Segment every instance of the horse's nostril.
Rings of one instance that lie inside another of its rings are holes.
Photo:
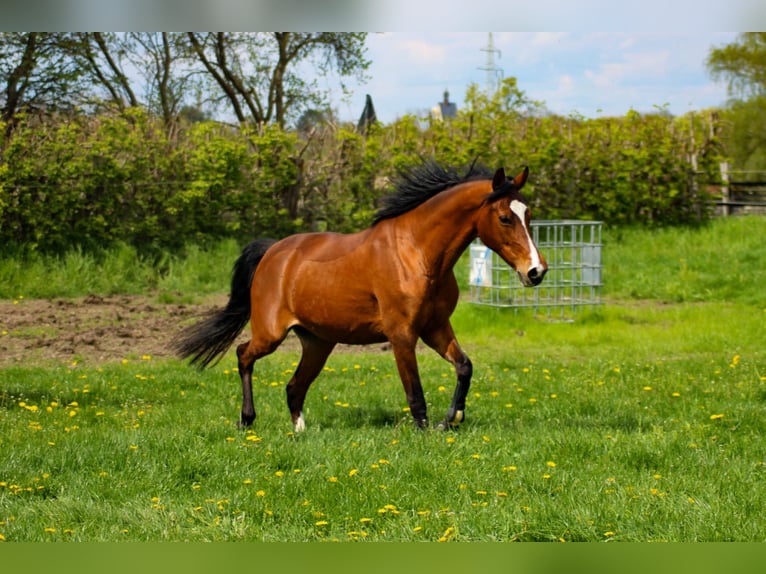
[[[548,269],[543,267],[541,271],[539,267],[532,267],[527,273],[528,278],[533,285],[539,285],[542,281]]]

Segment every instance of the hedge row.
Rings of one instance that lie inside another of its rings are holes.
[[[347,232],[367,226],[391,174],[427,155],[449,164],[470,164],[475,158],[491,167],[504,166],[510,171],[529,165],[532,173],[526,190],[537,218],[592,218],[614,223],[661,225],[695,222],[707,217],[710,203],[706,185],[716,181],[722,152],[716,136],[716,119],[698,113],[674,119],[666,115],[629,113],[625,117],[590,119],[540,114],[510,80],[492,99],[472,89],[457,117],[444,122],[406,116],[390,124],[373,126],[364,137],[351,126],[316,125],[308,134],[267,126],[259,129],[237,128],[212,122],[191,123],[168,133],[163,124],[140,109],[94,116],[27,118],[0,144],[0,241],[46,251],[124,242],[140,247],[170,248],[220,237],[284,236],[294,232],[323,229]]]

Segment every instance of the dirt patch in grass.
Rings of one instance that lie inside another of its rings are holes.
[[[224,295],[216,296],[201,304],[172,304],[158,303],[156,298],[148,296],[103,296],[91,295],[86,298],[42,300],[0,300],[0,368],[15,365],[34,366],[77,362],[91,365],[147,356],[161,358],[174,356],[172,342],[184,328],[211,311],[224,307],[228,298]],[[285,350],[300,350],[300,344],[296,336],[291,334],[279,348]],[[338,345],[335,352],[357,352],[361,347]],[[367,351],[388,351],[389,345],[375,345],[364,348]],[[247,326],[237,342],[246,341],[250,330]]]
[[[172,356],[171,342],[184,327],[196,318],[225,303],[225,298],[204,305],[160,304],[150,297],[130,296],[103,296],[91,295],[85,298],[71,299],[0,301],[0,366],[46,364],[53,362],[77,362],[98,363],[145,356],[160,357]]]

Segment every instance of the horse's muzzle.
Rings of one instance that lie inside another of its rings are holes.
[[[522,284],[526,287],[533,287],[539,285],[542,281],[547,272],[548,269],[546,265],[538,265],[529,269],[526,274],[518,273]]]

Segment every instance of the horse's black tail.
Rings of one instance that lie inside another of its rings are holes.
[[[183,358],[191,357],[190,363],[197,366],[201,369],[213,362],[227,351],[250,319],[250,287],[255,270],[265,253],[276,242],[271,239],[256,239],[245,247],[233,267],[230,298],[225,308],[214,312],[206,318],[183,331],[178,341],[173,345],[178,355]]]

